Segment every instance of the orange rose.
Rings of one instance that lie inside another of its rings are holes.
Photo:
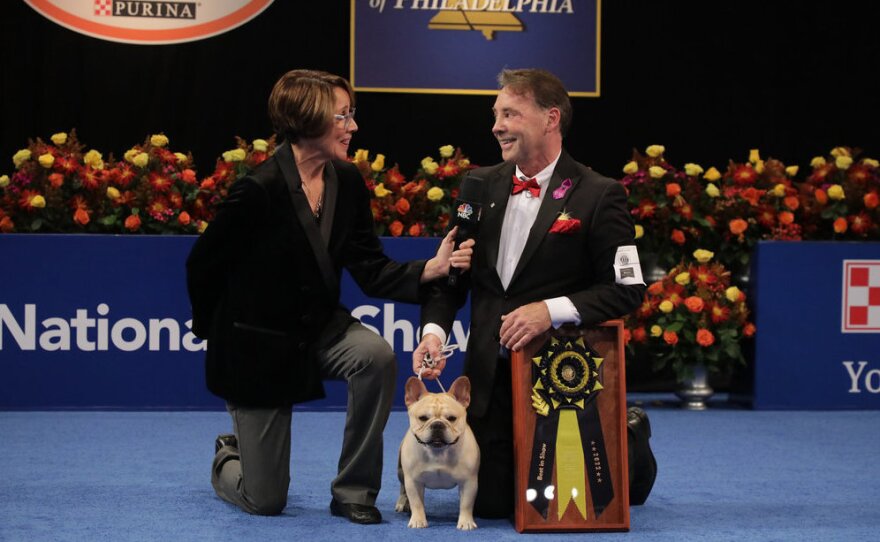
[[[797,196],[786,196],[783,201],[784,205],[789,209],[793,211],[799,209],[799,201]]]
[[[676,332],[672,331],[664,331],[663,336],[664,341],[668,344],[675,346],[678,342],[678,337]]]
[[[671,240],[677,244],[682,245],[685,243],[685,235],[683,231],[677,229],[673,229],[671,236]]]
[[[756,329],[755,325],[753,323],[749,322],[744,325],[743,330],[743,335],[746,337],[751,337],[755,335]]]
[[[395,205],[396,210],[399,214],[404,215],[408,213],[410,209],[410,205],[409,201],[404,198],[399,198]]]
[[[715,338],[711,331],[707,329],[699,329],[696,334],[696,340],[698,344],[704,347],[708,347],[714,344]]]
[[[402,234],[404,226],[400,221],[396,220],[389,225],[389,231],[393,237],[398,237]]]
[[[840,217],[834,221],[833,225],[833,229],[835,233],[841,234],[846,232],[848,227],[847,219]]]
[[[4,215],[0,221],[0,230],[4,233],[11,233],[14,229],[14,224],[10,217]]]
[[[730,220],[729,225],[729,229],[731,233],[735,235],[739,235],[746,231],[748,227],[748,223],[744,220],[740,218]]]
[[[131,231],[136,231],[140,228],[141,224],[140,218],[136,215],[131,215],[126,218],[124,224],[125,228]]]
[[[666,185],[666,193],[667,197],[673,197],[678,196],[681,192],[681,186],[677,183],[670,183]]]
[[[827,192],[822,189],[816,189],[814,192],[814,196],[816,200],[819,204],[825,205],[828,200]]]
[[[180,224],[185,226],[190,224],[191,220],[191,218],[189,214],[185,211],[182,211],[178,217],[178,221]]]
[[[201,189],[208,190],[212,190],[215,186],[215,182],[213,178],[209,178],[202,181],[201,186],[200,184]]]
[[[865,194],[863,200],[864,204],[867,209],[873,209],[877,207],[880,202],[880,198],[877,192],[870,192]]]
[[[647,338],[647,333],[644,327],[638,327],[632,331],[632,337],[634,341],[639,342],[644,342]]]
[[[694,313],[698,313],[702,311],[705,305],[703,299],[697,296],[690,296],[683,301],[688,310]]]
[[[792,224],[794,221],[794,214],[789,211],[783,211],[779,213],[778,218],[780,223],[786,225]]]
[[[660,295],[663,291],[663,285],[662,281],[658,281],[653,283],[649,286],[647,290],[649,294],[655,295]]]
[[[50,183],[54,188],[58,188],[62,186],[64,179],[63,175],[56,173],[48,175],[48,179]]]
[[[419,237],[421,232],[421,228],[419,224],[417,223],[413,223],[415,224],[412,224],[408,231],[409,236],[414,237]]]
[[[83,226],[87,225],[90,221],[90,217],[88,213],[85,209],[79,208],[75,211],[73,217],[73,221]]]
[[[186,168],[181,172],[180,176],[183,181],[188,184],[195,184],[197,180],[196,177],[196,173],[191,169]]]

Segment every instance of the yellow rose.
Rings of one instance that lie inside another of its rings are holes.
[[[714,167],[710,167],[710,168],[703,177],[705,179],[711,182],[715,182],[721,178],[720,172]]]
[[[455,150],[453,146],[451,145],[446,145],[439,148],[439,152],[441,157],[445,158],[449,158],[453,155]]]
[[[443,189],[435,186],[427,191],[427,198],[431,201],[435,202],[439,201],[444,197],[444,193]]]
[[[671,313],[674,308],[674,306],[672,302],[668,300],[665,300],[661,302],[659,306],[659,310],[664,313]]]
[[[635,228],[635,239],[643,238],[644,234],[644,227],[636,223]]]
[[[831,186],[827,190],[827,194],[830,199],[835,200],[841,200],[845,198],[845,193],[841,185],[836,184]]]
[[[189,158],[185,155],[181,153],[177,152],[178,153],[174,153],[174,154],[178,161],[178,163],[183,163],[187,161],[188,159]]]
[[[377,154],[376,159],[372,162],[371,167],[372,171],[376,172],[380,172],[385,166],[385,156],[382,154]]]
[[[816,168],[826,165],[826,160],[823,158],[825,157],[817,156],[812,159],[810,163],[811,167]]]
[[[749,155],[749,162],[753,164],[754,164],[761,160],[760,157],[759,149],[751,149]]]
[[[653,325],[650,329],[650,333],[652,337],[658,337],[662,335],[663,333],[663,329],[658,325]]]
[[[704,172],[703,168],[697,164],[693,163],[688,163],[684,165],[685,173],[689,176],[694,176],[692,177],[698,176]]]
[[[354,163],[356,163],[368,161],[369,157],[369,151],[364,149],[358,149],[355,153],[353,160]]]
[[[464,168],[470,165],[470,163],[469,159],[463,158],[458,161],[458,166],[462,168]]]
[[[866,158],[862,160],[862,164],[869,167],[873,168],[877,168],[880,167],[880,163],[876,160],[868,158]]]
[[[133,164],[139,167],[145,167],[149,162],[149,156],[143,152],[138,152],[131,160]]]
[[[784,197],[786,194],[786,188],[784,184],[780,183],[779,183],[774,186],[774,187],[771,192],[773,196],[778,197]]]
[[[708,250],[702,249],[698,249],[693,252],[694,258],[700,263],[708,263],[714,256],[714,252]]]
[[[167,145],[169,141],[167,137],[163,134],[156,134],[151,136],[150,141],[151,145],[155,147],[163,147]]]
[[[83,162],[88,165],[95,169],[103,169],[103,165],[102,154],[96,150],[92,149],[86,153],[83,157]]]
[[[741,294],[741,292],[738,287],[734,286],[728,287],[725,292],[725,295],[728,300],[733,303],[739,301]]]
[[[112,186],[107,188],[106,194],[109,199],[114,200],[118,199],[121,195],[118,189]]]
[[[30,150],[26,149],[22,149],[17,151],[13,157],[13,161],[16,168],[20,168],[23,163],[31,159],[32,154]]]
[[[197,230],[200,234],[204,232],[208,226],[207,222],[203,220],[199,220],[201,221],[198,221],[198,225]]]
[[[662,156],[665,151],[665,147],[661,145],[651,145],[647,147],[646,152],[648,156],[656,158]]]
[[[630,174],[636,173],[638,170],[638,166],[636,162],[634,161],[630,161],[623,167],[623,171],[624,173],[629,175]]]
[[[50,153],[46,153],[39,156],[38,159],[39,164],[46,169],[51,168],[55,160],[54,156]]]
[[[35,208],[45,208],[46,204],[45,198],[41,195],[37,195],[32,197],[30,201],[30,205]]]
[[[796,176],[799,170],[799,166],[795,165],[793,166],[789,166],[785,168],[785,171],[788,176],[792,177]]]
[[[426,157],[421,161],[421,165],[424,171],[429,175],[434,175],[439,167],[439,165],[430,157]]]
[[[62,132],[53,134],[50,138],[52,142],[56,145],[62,145],[66,143],[68,136],[65,132]]]
[[[830,154],[836,158],[842,156],[847,156],[847,157],[851,156],[851,154],[849,150],[843,147],[836,147],[831,150]]]
[[[674,280],[678,284],[683,286],[690,283],[690,272],[683,272],[676,275]]]
[[[759,174],[763,173],[764,169],[764,161],[762,160],[758,160],[755,164],[755,171]]]
[[[387,196],[392,193],[384,187],[384,183],[379,183],[374,189],[374,193],[377,197],[382,198]]]
[[[720,191],[715,184],[709,183],[706,188],[705,191],[708,196],[712,198],[716,198],[720,196]]]
[[[10,183],[10,179],[8,175],[4,175],[0,176],[0,188],[4,188],[8,186]]]
[[[252,141],[253,150],[259,152],[267,152],[268,148],[268,142],[263,139],[256,139]]]
[[[666,174],[666,170],[664,168],[657,166],[651,166],[649,169],[649,173],[651,178],[657,179],[662,178]]]
[[[124,153],[124,159],[126,162],[133,163],[134,157],[138,155],[140,152],[137,148],[132,148],[130,149]]]
[[[838,169],[845,170],[849,168],[852,165],[853,161],[852,157],[844,155],[836,157],[835,161],[835,165]]]
[[[246,157],[246,153],[242,148],[237,148],[223,153],[222,154],[224,161],[231,162],[243,161]]]

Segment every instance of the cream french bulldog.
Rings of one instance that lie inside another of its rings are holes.
[[[448,489],[458,485],[460,502],[457,529],[470,530],[477,528],[473,518],[473,507],[477,491],[480,456],[478,445],[472,432],[466,421],[466,409],[470,401],[470,383],[467,377],[462,376],[455,380],[447,393],[429,393],[422,381],[415,377],[409,377],[405,387],[405,403],[408,409],[410,427],[400,446],[400,459],[403,476],[400,495],[395,508],[397,512],[405,512],[409,508],[411,515],[408,528],[424,528],[428,526],[425,513],[424,498],[424,488],[439,489]]]

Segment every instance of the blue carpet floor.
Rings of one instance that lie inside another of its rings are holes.
[[[386,520],[379,526],[356,526],[328,514],[329,485],[334,473],[345,414],[337,412],[295,412],[293,420],[292,477],[288,507],[281,517],[252,517],[217,499],[210,485],[209,474],[215,434],[231,429],[226,412],[0,412],[0,541],[217,541],[376,540],[518,540],[529,537],[544,540],[579,540],[586,535],[518,535],[509,522],[478,520],[479,530],[467,534],[456,531],[457,490],[428,492],[430,528],[420,531],[406,529],[407,517],[392,511],[398,489],[395,472],[397,445],[406,428],[405,412],[393,412],[386,430],[384,486],[377,503]],[[880,541],[880,412],[762,412],[725,408],[690,413],[652,402],[648,406],[654,433],[652,444],[661,470],[648,504],[632,508],[630,533],[589,534],[591,541],[744,541]]]

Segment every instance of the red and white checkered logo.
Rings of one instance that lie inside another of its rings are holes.
[[[94,16],[112,16],[112,0],[94,0]]]
[[[843,260],[843,272],[842,332],[846,333],[859,332],[880,332],[880,260]]]

